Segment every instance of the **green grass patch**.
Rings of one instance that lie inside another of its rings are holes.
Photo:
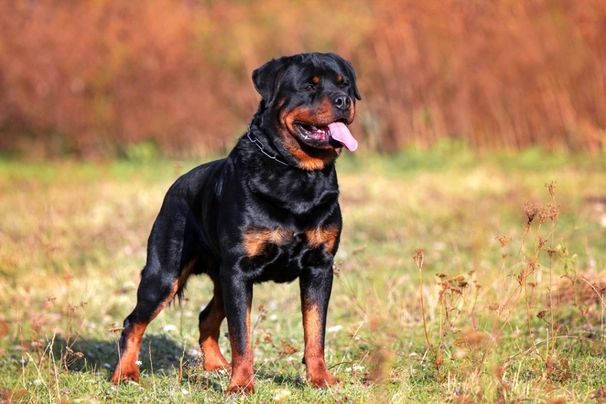
[[[343,383],[331,389],[317,391],[307,386],[302,358],[303,337],[297,284],[285,285],[262,284],[256,288],[253,313],[256,384],[255,396],[233,399],[239,402],[355,402],[594,402],[606,398],[606,362],[604,354],[604,293],[606,289],[606,182],[604,158],[550,154],[533,150],[519,154],[477,154],[458,144],[446,144],[428,151],[412,151],[393,156],[345,155],[338,163],[345,228],[337,260],[327,337],[327,363]],[[148,327],[140,355],[141,383],[114,387],[108,380],[117,358],[115,329],[134,306],[139,274],[145,259],[146,240],[166,190],[178,175],[195,166],[197,162],[151,161],[145,149],[137,159],[95,164],[69,161],[40,163],[0,160],[0,385],[0,395],[6,402],[223,402],[229,374],[201,372],[197,330],[198,313],[211,297],[212,284],[202,276],[189,281],[185,300],[168,308]],[[227,338],[221,337],[226,356],[231,357]]]

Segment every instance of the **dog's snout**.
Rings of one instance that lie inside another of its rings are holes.
[[[347,95],[343,94],[340,94],[334,97],[333,98],[333,104],[337,109],[341,110],[345,110],[349,109],[351,104],[351,100]]]

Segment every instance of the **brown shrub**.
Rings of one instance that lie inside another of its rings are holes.
[[[270,58],[305,51],[334,51],[352,60],[359,73],[363,102],[355,129],[368,147],[388,151],[412,145],[424,148],[445,137],[461,138],[475,147],[505,147],[517,149],[534,145],[592,151],[603,150],[606,124],[606,70],[606,1],[571,2],[566,0],[518,2],[498,1],[482,2],[452,0],[419,2],[412,0],[393,2],[383,0],[347,2],[313,0],[286,4],[265,0],[254,2],[196,2],[185,0],[132,1],[104,0],[97,1],[19,0],[0,2],[0,149],[24,149],[31,154],[77,154],[86,158],[118,154],[126,145],[152,139],[164,153],[197,155],[229,147],[249,120],[259,100],[250,82],[251,71]]]
[[[604,147],[606,122],[606,42],[602,40],[606,34],[606,2],[601,0],[589,2],[570,2],[565,0],[518,2],[500,1],[478,2],[453,0],[421,2],[410,0],[395,2],[375,1],[376,17],[379,21],[369,39],[365,58],[376,62],[365,66],[363,77],[375,77],[374,86],[364,85],[365,92],[372,101],[368,106],[378,118],[380,130],[377,135],[389,150],[409,144],[427,145],[447,136],[465,139],[472,145],[518,149],[538,144],[547,148],[565,148],[596,151]]]

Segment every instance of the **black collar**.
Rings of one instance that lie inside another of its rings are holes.
[[[290,166],[291,165],[279,159],[276,155],[272,155],[270,154],[266,151],[264,146],[259,139],[256,138],[251,135],[250,125],[249,124],[248,129],[246,135],[249,140],[259,148],[259,149],[264,155],[273,160],[281,164],[286,166]]]

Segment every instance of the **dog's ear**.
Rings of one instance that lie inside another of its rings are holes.
[[[346,69],[348,75],[352,81],[352,87],[354,91],[354,95],[356,99],[361,100],[361,96],[358,89],[356,81],[356,74],[352,64],[348,61],[344,59],[342,59],[345,65]]]
[[[255,88],[262,97],[266,104],[270,104],[272,100],[280,80],[289,65],[290,57],[282,57],[278,59],[273,59],[252,72],[252,78]]]

